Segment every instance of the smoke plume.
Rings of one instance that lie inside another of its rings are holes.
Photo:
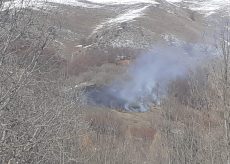
[[[175,46],[156,46],[150,51],[146,53],[140,54],[134,62],[130,66],[125,74],[125,80],[116,81],[109,86],[93,89],[88,93],[88,97],[90,98],[90,102],[94,102],[95,104],[104,106],[112,108],[124,109],[127,111],[133,111],[144,112],[148,110],[150,105],[155,104],[159,104],[162,97],[166,96],[167,92],[167,87],[170,82],[175,79],[180,78],[186,77],[189,71],[195,68],[205,60],[210,54],[213,50],[206,45],[190,44],[186,44],[177,47]]]
[[[129,78],[125,82],[119,83],[119,85],[115,83],[110,89],[110,93],[114,95],[118,98],[126,102],[125,107],[126,110],[136,110],[142,112],[148,110],[148,104],[153,103],[159,104],[161,97],[165,95],[167,86],[170,81],[174,80],[179,77],[181,78],[185,77],[188,72],[194,68],[206,58],[210,50],[207,46],[200,45],[187,44],[181,47],[167,46],[157,46],[147,53],[140,55],[130,67],[128,70],[127,75]]]

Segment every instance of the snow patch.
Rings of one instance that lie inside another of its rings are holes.
[[[128,12],[121,14],[114,18],[108,20],[102,23],[96,27],[93,33],[97,32],[100,29],[105,26],[108,26],[120,23],[125,22],[133,21],[134,19],[144,15],[144,12],[143,11],[150,6],[146,6],[138,9],[130,10]]]
[[[100,5],[87,3],[87,1],[83,2],[85,1],[71,0],[46,0],[47,2],[52,3],[61,4],[73,6],[76,6],[88,8],[99,8],[103,6]]]
[[[160,4],[154,0],[87,0],[90,2],[104,4],[116,5],[121,4],[125,4],[129,5],[134,4],[139,4],[143,3],[148,4]]]
[[[119,5],[123,4],[124,5],[143,4],[160,4],[154,0],[112,0],[13,0],[15,1],[10,1],[4,2],[4,8],[2,9],[15,8],[32,8],[37,10],[43,8],[49,8],[53,6],[51,5],[59,4],[73,6],[77,7],[92,8],[99,8],[104,6],[105,5]]]
[[[185,1],[179,0],[165,0],[168,1],[170,3],[179,3],[177,2],[184,3],[182,4],[188,6],[188,8],[192,10],[197,11],[208,16],[213,14],[220,10],[224,9],[225,10],[226,10],[226,8],[229,15],[230,5],[230,0],[183,0]]]
[[[44,4],[45,2],[37,0],[38,1],[34,0],[16,0],[14,1],[8,1],[3,3],[2,11],[3,10],[11,9],[22,8],[32,8],[36,10],[38,10],[42,8],[44,8]]]
[[[179,46],[178,47],[184,44],[185,44],[185,42],[178,38],[174,35],[170,34],[162,34],[161,37],[169,44],[167,45],[173,46],[171,45],[175,46]]]
[[[85,2],[76,0],[13,0],[15,1],[10,1],[4,2],[3,7],[3,11],[4,9],[23,8],[31,8],[36,10],[43,9],[48,9],[54,7],[55,3],[56,5],[58,4],[67,5],[76,7],[91,8],[98,8],[103,7],[103,5],[88,3],[86,0]]]
[[[182,2],[182,0],[166,0],[171,3],[175,3]]]

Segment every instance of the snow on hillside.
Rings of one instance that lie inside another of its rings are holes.
[[[7,7],[14,8],[32,8],[37,10],[43,8],[47,8],[54,7],[55,4],[69,5],[71,6],[89,8],[98,8],[102,7],[102,5],[96,4],[94,4],[83,2],[76,0],[15,0],[13,1],[8,1],[4,3],[4,8],[9,8]]]
[[[126,5],[134,4],[138,4],[142,3],[149,4],[157,4],[159,3],[154,0],[87,0],[94,3],[107,4],[128,4]]]
[[[183,1],[181,0],[166,0],[171,3],[175,3],[178,2],[176,3]]]
[[[229,15],[230,7],[230,0],[165,0],[168,1],[170,3],[180,3],[185,6],[192,10],[197,11],[208,16],[217,12],[221,10],[225,10],[227,15]]]
[[[210,15],[217,12],[218,11],[225,8],[229,10],[226,11],[229,11],[230,9],[230,1],[228,0],[206,0],[204,1],[198,2],[191,5],[190,9],[202,12],[205,14]]]
[[[159,3],[154,0],[113,0],[16,0],[12,1],[8,1],[4,3],[5,8],[9,7],[10,6],[12,8],[16,7],[17,8],[23,8],[27,7],[37,9],[46,7],[44,8],[46,8],[56,4],[70,5],[71,6],[89,8],[99,8],[104,6],[105,5],[124,5],[143,4],[157,4]]]
[[[36,9],[47,7],[52,7],[56,4],[60,4],[73,6],[87,8],[99,8],[108,5],[124,5],[143,4],[147,4],[149,5],[160,4],[154,0],[14,0],[13,2],[11,1],[5,2],[5,6],[20,7],[30,7]],[[217,12],[222,9],[225,9],[228,14],[230,13],[230,0],[165,0],[169,3],[174,4],[182,4],[182,6],[185,6],[192,10],[194,10],[199,12],[203,14],[210,15]],[[21,5],[21,2],[23,2],[23,5]]]
[[[134,20],[134,19],[144,15],[144,10],[150,6],[144,6],[144,7],[136,9],[129,10],[126,12],[117,16],[118,17],[112,18],[104,22],[97,26],[93,33],[94,33],[98,30],[102,28],[104,26],[108,26],[113,25],[117,23],[127,22],[130,21]]]
[[[132,7],[123,11],[123,13],[118,14],[116,17],[105,20],[100,24],[96,27],[93,33],[105,26],[109,26],[118,23],[126,22],[134,20],[136,18],[144,15],[144,10],[150,6],[153,5],[160,4],[154,0],[119,0],[121,1],[115,0],[13,0],[15,1],[11,1],[5,2],[5,7],[18,8],[23,8],[27,7],[32,8],[38,10],[41,8],[46,8],[50,9],[50,7],[55,7],[55,4],[59,4],[66,5],[81,7],[88,8],[98,8],[102,7],[106,5],[129,5],[140,4],[138,8],[137,7]]]

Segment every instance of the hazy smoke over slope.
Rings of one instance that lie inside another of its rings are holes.
[[[160,103],[160,98],[166,94],[167,85],[168,85],[170,81],[174,80],[179,77],[185,77],[188,72],[194,68],[206,58],[211,55],[204,55],[214,51],[209,49],[208,50],[207,46],[187,44],[181,47],[169,46],[158,46],[154,48],[146,54],[141,54],[130,67],[126,74],[126,80],[116,81],[110,86],[92,91],[90,94],[90,98],[98,105],[102,105],[113,108],[122,108],[128,111],[136,111],[143,112],[148,110],[151,103]]]

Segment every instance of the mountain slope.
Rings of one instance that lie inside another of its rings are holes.
[[[222,16],[229,16],[230,12],[230,1],[228,0],[185,0],[187,1],[181,0],[167,0],[168,2],[173,3],[177,5],[179,5],[201,13],[207,15],[205,16],[209,16],[213,14],[217,14],[223,11],[224,11]]]
[[[154,43],[169,41],[192,41],[192,42],[200,40],[204,25],[201,15],[195,13],[188,9],[179,7],[166,1],[157,1],[145,0],[139,1],[131,0],[127,0],[119,2],[111,0],[101,1],[103,0],[80,1],[75,1],[73,5],[68,5],[72,3],[66,1],[64,2],[56,0],[51,0],[48,2],[58,2],[54,10],[58,11],[54,16],[60,16],[63,21],[63,27],[82,36],[78,37],[78,43],[75,40],[75,44],[83,44],[80,40],[84,40],[84,45],[90,45],[98,47],[115,47],[122,48],[126,47],[130,48],[143,49],[150,48]],[[79,5],[79,2],[86,4],[84,5]]]
[[[43,0],[25,0],[23,5],[18,5],[21,0],[15,0],[13,4],[12,1],[5,2],[6,6],[28,7],[36,10],[43,9],[51,13],[52,17],[57,17],[61,19],[62,30],[60,32],[64,37],[60,37],[57,42],[61,45],[68,48],[74,49],[74,47],[79,45],[95,47],[131,48],[136,49],[147,49],[152,47],[152,45],[161,42],[170,42],[178,44],[181,42],[196,42],[202,39],[207,23],[205,17],[221,11],[226,14],[225,10],[229,8],[228,0],[220,0],[222,1],[213,0],[209,1],[205,0],[198,0],[194,1],[190,0],[186,1],[180,0],[121,0],[123,1],[110,0],[48,0],[44,2]]]

